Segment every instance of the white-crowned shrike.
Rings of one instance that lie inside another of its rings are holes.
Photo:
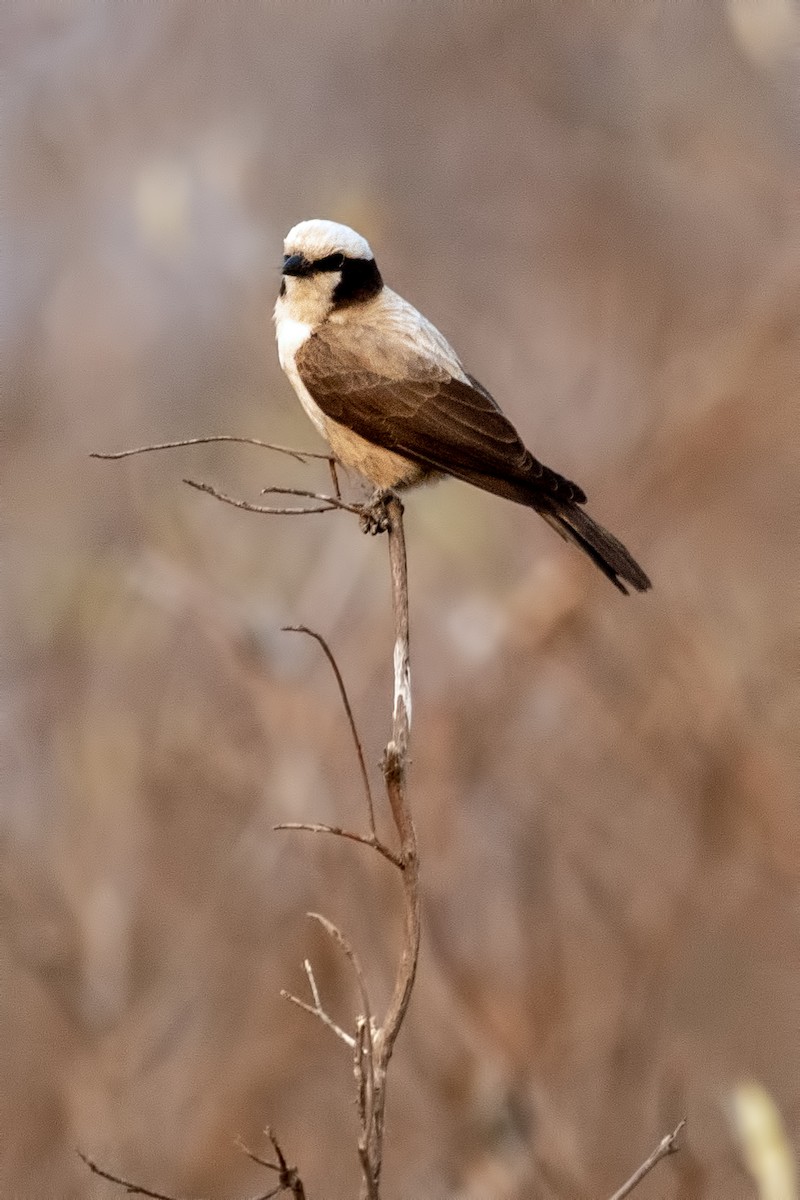
[[[535,459],[487,390],[469,374],[442,334],[409,303],[385,286],[368,242],[348,226],[317,218],[298,223],[285,238],[282,285],[274,313],[280,361],[303,406],[338,461],[361,474],[381,491],[406,489],[447,474],[536,510],[561,536],[577,545],[622,592],[648,590],[651,582],[622,543],[585,513],[583,489]]]

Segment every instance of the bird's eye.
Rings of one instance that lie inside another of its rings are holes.
[[[324,272],[341,270],[344,264],[345,258],[344,254],[337,252],[316,261],[313,265],[315,271]]]

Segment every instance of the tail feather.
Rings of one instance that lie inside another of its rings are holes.
[[[586,498],[582,490],[564,477],[536,463],[537,473],[530,478],[500,477],[469,470],[448,471],[463,480],[485,490],[536,510],[560,536],[578,546],[622,593],[629,594],[625,583],[639,593],[650,589],[651,581],[623,544],[607,530],[592,519],[581,506]]]
[[[642,592],[651,588],[651,581],[623,544],[607,530],[592,519],[584,510],[573,503],[563,502],[553,505],[552,511],[538,510],[544,518],[560,535],[580,548],[623,594],[629,594],[625,582],[635,590]]]

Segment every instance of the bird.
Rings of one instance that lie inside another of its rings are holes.
[[[621,592],[649,590],[651,581],[623,544],[585,512],[585,491],[564,476],[546,466],[533,455],[487,389],[469,372],[441,332],[406,300],[385,285],[368,241],[348,226],[326,219],[309,219],[296,224],[285,237],[281,284],[274,312],[279,361],[305,411],[339,463],[363,476],[375,489],[375,500],[448,475],[535,510],[557,533],[580,548]]]

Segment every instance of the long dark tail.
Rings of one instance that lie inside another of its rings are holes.
[[[634,590],[642,592],[651,588],[651,581],[623,544],[608,531],[592,519],[586,512],[574,502],[553,500],[551,510],[536,506],[538,511],[560,535],[580,548],[612,582],[623,594],[628,594],[627,582]]]
[[[623,544],[607,530],[592,519],[581,506],[587,499],[580,486],[540,463],[528,453],[528,460],[518,477],[497,477],[470,470],[455,471],[451,467],[449,472],[478,487],[534,509],[565,539],[578,546],[622,593],[629,594],[625,583],[640,593],[651,588],[651,581]]]

